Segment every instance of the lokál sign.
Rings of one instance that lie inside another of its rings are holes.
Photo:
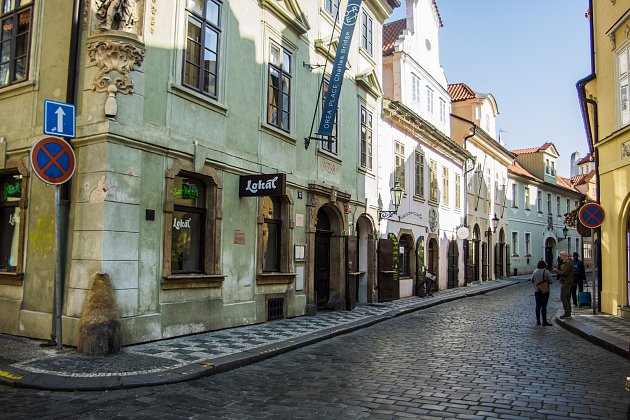
[[[239,197],[262,196],[279,196],[284,194],[286,179],[285,173],[278,173],[276,174],[257,175],[245,176],[240,176]]]

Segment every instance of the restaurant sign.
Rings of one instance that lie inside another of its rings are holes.
[[[280,173],[276,174],[240,176],[239,197],[264,196],[279,196],[284,195],[286,177],[284,173]]]

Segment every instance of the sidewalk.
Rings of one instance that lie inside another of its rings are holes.
[[[40,346],[41,341],[0,334],[0,383],[20,387],[63,391],[119,389],[179,382],[216,374],[260,361],[288,351],[374,324],[391,318],[453,300],[485,293],[529,280],[529,276],[517,276],[438,292],[432,297],[413,297],[390,302],[359,306],[351,311],[320,312],[315,316],[307,316],[181,337],[125,347],[121,353],[103,357],[85,356],[68,347],[59,352],[54,348]],[[630,337],[630,320],[602,315],[593,316],[591,309],[577,309],[570,320],[555,319],[559,324],[618,353],[623,349],[627,357]]]

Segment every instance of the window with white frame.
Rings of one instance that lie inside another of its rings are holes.
[[[437,162],[433,160],[430,160],[430,195],[429,200],[437,204],[438,198],[438,190],[437,167]]]
[[[625,45],[617,54],[617,82],[619,98],[619,116],[620,126],[624,126],[630,123],[629,89],[629,85],[630,73],[629,69],[630,55],[630,45]]]
[[[518,184],[514,183],[512,183],[512,194],[511,192],[512,198],[512,207],[516,208],[518,207],[517,196],[517,190]]]
[[[592,243],[584,241],[586,242],[583,242],[583,259],[591,259],[592,257],[592,251],[591,244]]]
[[[26,80],[28,75],[32,18],[32,0],[5,0],[0,2],[1,7],[0,12],[0,20],[2,28],[0,34],[0,87],[14,83]]]
[[[449,205],[449,192],[450,187],[449,182],[450,184],[449,175],[449,170],[447,167],[443,167],[443,182],[442,199],[442,203],[445,207]]]
[[[404,145],[399,142],[395,142],[395,163],[394,161],[395,169],[395,180],[398,181],[403,189],[405,188],[405,158]]]
[[[368,170],[372,170],[372,135],[373,117],[372,113],[363,106],[361,106],[361,144],[360,149],[361,167]]]
[[[325,0],[325,10],[327,10],[332,16],[336,18],[338,13],[340,0]]]
[[[547,206],[548,214],[551,215],[552,213],[552,196],[549,192],[547,195]]]
[[[518,256],[518,232],[512,232],[512,255],[514,256]]]
[[[525,233],[525,255],[527,256],[531,256],[531,233]]]
[[[554,176],[556,175],[555,165],[555,161],[551,161],[550,164],[551,162],[551,175]]]
[[[221,11],[222,3],[215,0],[197,0],[187,2],[187,37],[185,55],[183,84],[201,93],[217,98],[218,94],[218,76],[219,47],[221,32]]]
[[[570,199],[566,199],[566,213],[570,212],[571,208],[570,207]]]
[[[545,173],[548,174],[550,173],[550,161],[551,160],[547,159],[545,161]]]
[[[290,131],[290,123],[291,111],[290,113],[292,66],[292,54],[283,47],[271,41],[269,54],[268,75],[267,116],[267,123],[278,128],[288,132]]]
[[[434,92],[431,88],[427,86],[427,111],[429,114],[433,114],[434,104]]]
[[[538,213],[542,213],[543,211],[542,197],[542,193],[543,192],[539,191],[537,193],[537,209]]]
[[[558,195],[556,198],[556,199],[557,216],[562,216],[561,209],[561,199]]]
[[[440,116],[440,122],[443,123],[446,121],[446,102],[443,100],[445,99],[440,98],[439,101],[440,110],[439,108]]]
[[[373,19],[366,11],[362,11],[362,41],[361,45],[371,56],[373,53]]]
[[[457,209],[461,209],[461,178],[460,174],[455,174],[455,208]]]
[[[531,209],[530,208],[530,190],[528,186],[527,185],[524,189],[524,208],[527,210]]]
[[[418,197],[423,198],[425,194],[424,191],[424,154],[416,149],[415,154],[415,176],[414,195]]]
[[[420,98],[420,93],[421,87],[420,82],[420,78],[416,75],[412,73],[411,77],[412,81],[412,101],[417,104],[419,104],[421,99]]]

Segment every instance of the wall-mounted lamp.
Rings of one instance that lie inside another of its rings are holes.
[[[493,218],[491,219],[492,225],[492,230],[489,226],[488,229],[485,233],[486,238],[487,237],[492,235],[492,233],[495,233],[498,226],[499,219],[495,213]]]
[[[564,237],[560,238],[556,238],[558,239],[558,242],[560,242],[566,239],[567,239],[568,232],[569,230],[566,224],[565,224],[562,230]]]
[[[404,191],[397,180],[394,185],[390,190],[391,195],[394,207],[394,210],[382,210],[382,201],[379,193],[378,204],[378,218],[379,222],[382,220],[387,219],[396,214],[401,202]]]

